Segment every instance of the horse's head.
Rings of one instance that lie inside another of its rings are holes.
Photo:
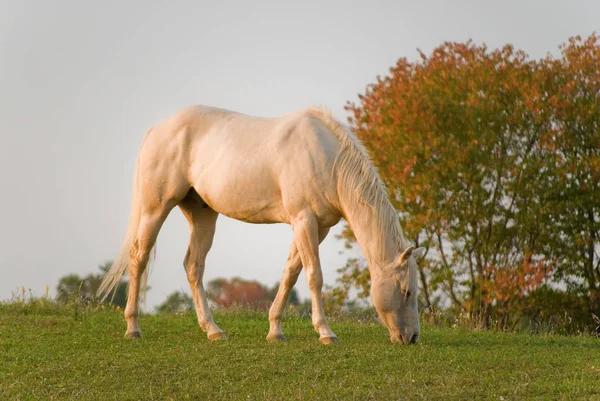
[[[422,248],[415,249],[411,246],[395,258],[393,262],[372,273],[371,292],[371,298],[380,318],[389,331],[391,341],[395,343],[409,344],[418,342],[420,334],[420,328],[417,299],[418,295],[418,282],[417,278],[418,272],[416,260],[424,255],[426,249]]]

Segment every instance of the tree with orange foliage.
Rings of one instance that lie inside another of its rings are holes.
[[[267,309],[271,301],[267,298],[268,290],[263,285],[256,281],[249,281],[238,278],[232,278],[231,280],[223,279],[217,279],[210,282],[208,287],[212,300],[220,307],[240,306],[252,309]]]
[[[236,277],[231,279],[219,278],[213,280],[208,283],[208,293],[209,297],[217,306],[225,308],[235,306],[239,306],[252,309],[265,310],[269,308],[276,295],[279,283],[270,289],[257,281],[246,280]],[[290,295],[289,305],[296,305],[300,302],[295,288]]]
[[[598,246],[598,182],[598,113],[600,109],[597,36],[593,35],[586,41],[576,38],[563,48],[563,59],[532,61],[524,53],[509,46],[493,50],[471,43],[446,43],[434,50],[430,56],[421,53],[417,63],[401,58],[385,77],[379,77],[356,102],[348,104],[351,125],[369,149],[391,194],[407,236],[421,246],[429,247],[428,259],[419,267],[425,304],[430,304],[433,291],[443,291],[456,309],[465,310],[489,327],[493,312],[504,329],[518,321],[518,302],[547,281],[553,268],[562,277],[586,278],[590,292],[599,287]],[[351,282],[363,288],[368,279],[354,264],[342,270],[341,293]],[[344,236],[352,242],[351,232],[346,230]]]
[[[551,163],[555,171],[556,178],[549,196],[552,202],[552,219],[561,238],[553,244],[558,260],[558,277],[566,282],[571,289],[588,298],[592,311],[600,312],[600,126],[600,38],[594,34],[587,38],[574,37],[561,46],[562,57],[555,60],[548,59],[549,71],[547,78],[551,94],[549,101],[552,127],[544,136],[544,145],[552,156]]]

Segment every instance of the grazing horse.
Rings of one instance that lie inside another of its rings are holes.
[[[141,337],[138,320],[140,294],[145,293],[148,272],[147,265],[159,231],[169,212],[178,205],[190,224],[191,236],[184,264],[192,294],[199,324],[210,340],[225,339],[225,334],[213,320],[203,283],[206,256],[212,245],[218,214],[250,223],[286,223],[292,226],[294,237],[278,292],[269,312],[270,328],[267,341],[285,341],[281,326],[282,313],[291,291],[304,266],[312,301],[312,322],[323,344],[338,342],[326,320],[322,298],[323,280],[318,248],[330,229],[344,217],[353,231],[367,261],[371,277],[371,298],[381,320],[388,329],[392,343],[417,343],[420,331],[417,303],[418,288],[416,259],[424,255],[424,248],[413,249],[404,238],[396,212],[390,202],[384,186],[363,145],[325,110],[309,109],[274,118],[260,118],[213,107],[195,106],[186,108],[163,120],[147,132],[139,152],[134,180],[131,213],[126,236],[121,251],[103,280],[99,293],[105,299],[129,269],[128,301],[124,313],[127,324],[126,337]]]

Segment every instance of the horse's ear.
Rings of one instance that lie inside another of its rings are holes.
[[[395,263],[394,263],[396,267],[399,267],[403,265],[408,259],[411,255],[414,249],[414,247],[413,246],[409,246],[405,251],[396,258]]]
[[[412,256],[417,260],[423,257],[426,253],[426,249],[424,247],[420,247],[418,248],[412,252]]]

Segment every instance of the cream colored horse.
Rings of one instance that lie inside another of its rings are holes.
[[[206,256],[212,244],[218,213],[249,223],[286,223],[292,225],[294,238],[278,292],[269,312],[270,328],[267,341],[285,341],[281,326],[282,312],[301,270],[305,269],[312,300],[312,321],[322,343],[334,343],[338,340],[326,321],[322,299],[322,275],[318,247],[332,226],[344,217],[352,229],[367,260],[372,281],[371,295],[373,303],[393,342],[413,343],[418,341],[420,330],[417,306],[418,288],[416,258],[422,256],[423,248],[413,250],[404,239],[397,215],[389,200],[384,187],[362,144],[324,110],[310,109],[271,119],[253,117],[217,108],[194,106],[185,109],[162,121],[147,132],[138,156],[133,191],[132,209],[127,233],[121,251],[103,281],[100,292],[105,299],[129,268],[129,289],[125,315],[128,337],[142,336],[137,322],[140,292],[145,293],[148,261],[159,231],[168,214],[175,206],[179,206],[191,226],[191,237],[184,263],[200,326],[211,340],[226,338],[213,319],[202,282]]]

